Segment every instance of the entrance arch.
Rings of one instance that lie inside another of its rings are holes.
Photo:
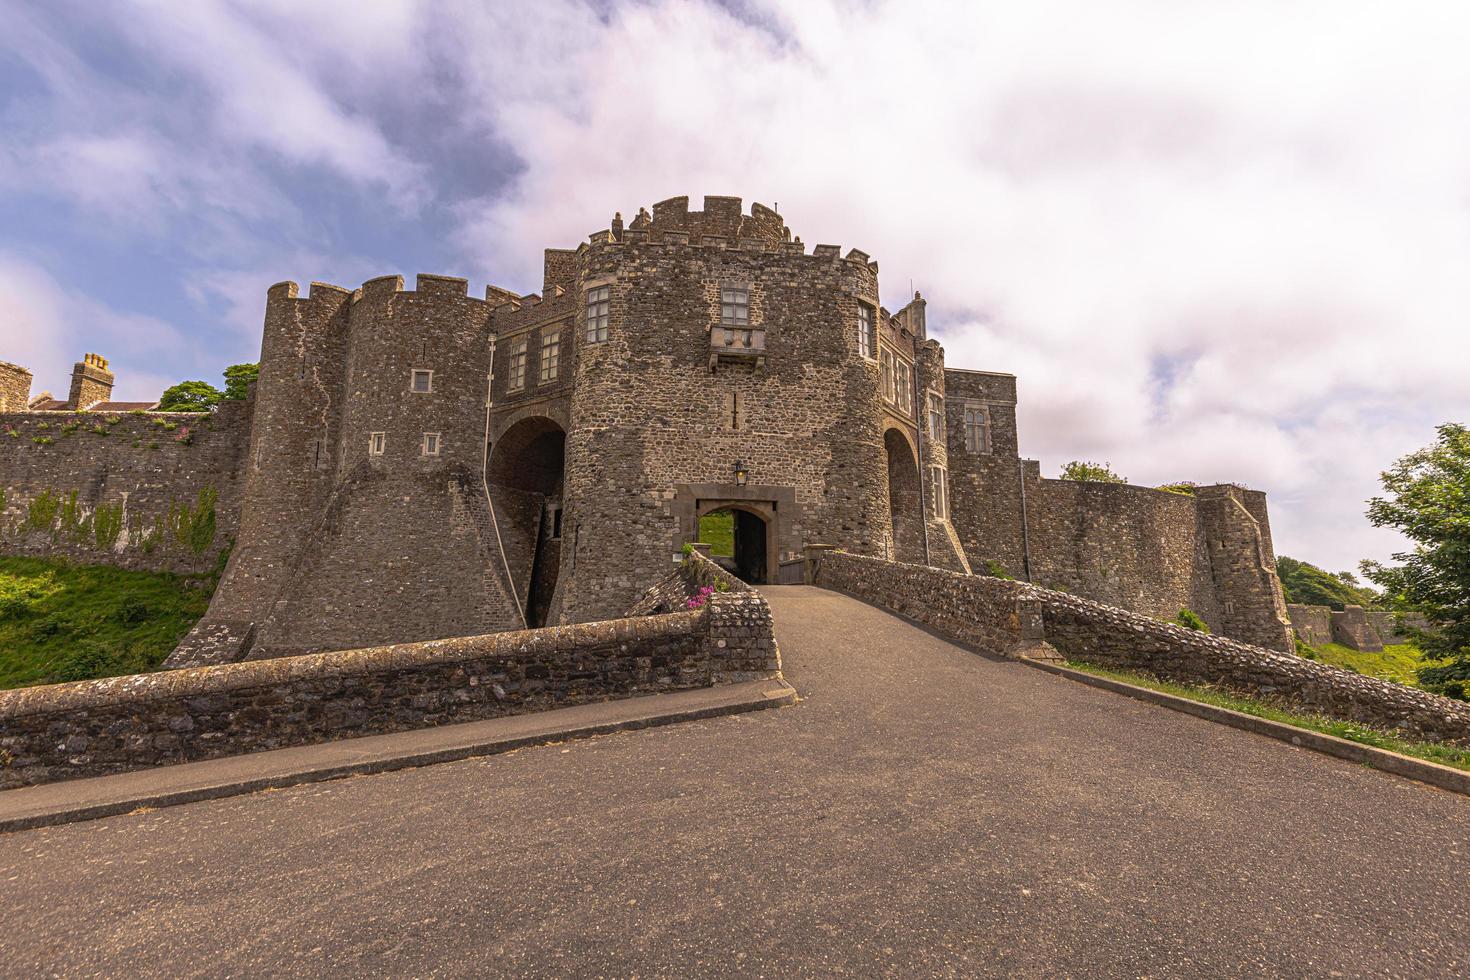
[[[923,534],[922,497],[917,458],[914,448],[907,434],[898,428],[889,427],[884,434],[890,516],[892,529],[892,546],[890,556],[898,561],[919,564],[923,563]]]
[[[765,504],[747,502],[703,501],[698,509],[697,527],[699,540],[711,544],[711,557],[747,584],[764,584],[773,582],[776,553],[774,512]]]
[[[501,433],[490,448],[486,476],[504,550],[515,587],[531,627],[543,626],[551,617],[561,556],[562,504],[565,469],[565,432],[559,423],[545,416],[531,416],[517,421]]]

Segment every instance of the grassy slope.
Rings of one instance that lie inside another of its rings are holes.
[[[1416,671],[1422,665],[1418,648],[1410,644],[1386,645],[1381,653],[1358,651],[1336,643],[1330,643],[1314,647],[1319,662],[1354,670],[1364,675],[1373,676],[1411,686],[1418,686]]]
[[[715,556],[734,557],[734,514],[730,511],[717,511],[700,519],[700,542],[712,544],[711,554]]]
[[[1207,687],[1183,685],[1160,680],[1144,674],[1097,667],[1086,663],[1069,662],[1067,666],[1092,674],[1282,723],[1449,766],[1470,771],[1470,750],[1429,743],[1407,741],[1357,723],[1292,711],[1264,701],[1240,697]]]
[[[51,560],[0,556],[0,688],[140,672],[155,669],[207,608],[211,589],[176,575],[129,571],[99,566],[71,566]]]

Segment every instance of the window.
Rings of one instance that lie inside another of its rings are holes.
[[[895,360],[890,350],[882,349],[880,359],[880,364],[882,388],[882,396],[885,401],[893,403],[896,397],[896,381]]]
[[[432,370],[424,369],[413,369],[411,373],[411,391],[415,393],[429,393],[432,389]]]
[[[895,363],[896,389],[894,401],[895,406],[907,414],[912,415],[914,411],[913,394],[913,369],[907,362],[896,359]]]
[[[541,342],[541,350],[539,383],[544,384],[557,379],[559,372],[559,357],[560,335],[559,331],[553,330],[543,334]]]
[[[871,359],[875,356],[875,351],[877,347],[875,314],[873,306],[859,301],[859,324],[858,351],[861,357]]]
[[[943,401],[938,393],[930,392],[928,396],[928,420],[929,436],[932,441],[944,442],[944,410]]]
[[[589,343],[606,342],[609,336],[610,308],[610,286],[605,285],[588,289],[586,293],[586,338]]]
[[[384,454],[386,441],[386,434],[383,432],[370,432],[369,455],[376,456],[380,456]]]
[[[547,505],[550,530],[549,538],[558,540],[561,536],[562,520],[562,507],[558,504],[549,504]]]
[[[513,345],[510,357],[509,380],[508,385],[510,390],[518,390],[524,388],[526,380],[527,366],[527,340],[522,340]]]
[[[422,455],[427,456],[438,456],[440,453],[440,434],[437,432],[425,432],[423,435],[422,446]]]
[[[931,468],[931,483],[933,495],[934,511],[934,517],[941,519],[948,519],[947,471],[943,467],[935,466]]]
[[[965,451],[975,454],[982,454],[991,452],[988,410],[985,406],[966,406],[964,417]]]
[[[747,326],[749,322],[748,297],[748,290],[742,287],[726,287],[721,289],[721,314],[720,321],[722,325],[741,327]]]

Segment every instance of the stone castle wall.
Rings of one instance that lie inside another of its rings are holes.
[[[1413,688],[1354,673],[1303,658],[1194,631],[1111,606],[1022,583],[822,551],[809,558],[809,580],[816,585],[840,591],[908,617],[986,653],[1002,655],[1044,641],[1070,661],[1146,672],[1160,678],[1192,684],[1207,684],[1403,734],[1414,739],[1470,744],[1470,706]]]
[[[253,402],[226,401],[214,413],[11,413],[0,416],[0,545],[7,554],[33,555],[153,571],[197,572],[210,570],[238,534],[245,457],[248,448]],[[201,492],[214,498],[201,507]]]

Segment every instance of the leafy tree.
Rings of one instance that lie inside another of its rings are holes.
[[[227,400],[242,400],[247,397],[249,385],[257,379],[259,374],[259,363],[243,363],[229,366],[224,370],[225,386],[223,398]]]
[[[222,393],[207,382],[194,380],[181,382],[167,389],[161,397],[158,410],[163,411],[204,413],[210,411],[223,397]]]
[[[1373,590],[1360,584],[1351,572],[1330,573],[1315,565],[1286,556],[1278,556],[1276,560],[1278,574],[1286,602],[1327,606],[1339,611],[1350,604],[1372,608],[1379,604],[1379,598]]]
[[[1376,526],[1397,528],[1415,544],[1412,551],[1393,554],[1394,566],[1365,561],[1360,565],[1364,575],[1383,590],[1394,610],[1424,613],[1432,625],[1430,630],[1405,629],[1429,661],[1448,661],[1419,669],[1418,678],[1425,687],[1463,698],[1470,675],[1470,428],[1449,422],[1438,427],[1435,443],[1399,459],[1381,478],[1386,495],[1369,500],[1368,519]]]
[[[1127,483],[1127,479],[1111,471],[1109,463],[1098,464],[1090,461],[1073,461],[1068,463],[1061,469],[1061,479],[1081,481],[1113,483],[1120,484]]]

